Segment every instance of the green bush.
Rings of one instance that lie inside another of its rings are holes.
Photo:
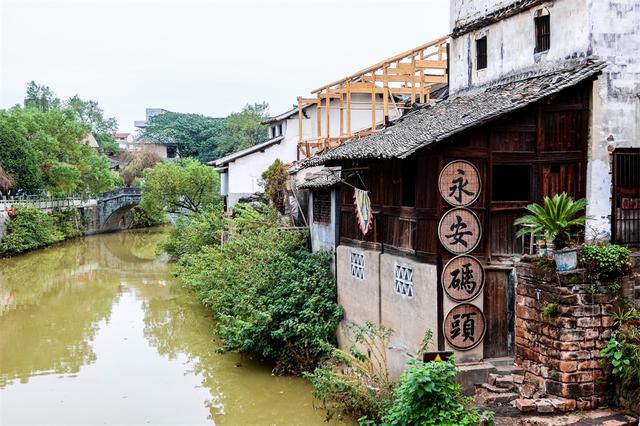
[[[387,364],[387,351],[392,331],[384,326],[375,326],[368,321],[365,325],[354,325],[350,327],[353,337],[351,351],[347,352],[337,349],[332,350],[332,357],[306,376],[311,382],[314,388],[314,396],[321,401],[323,408],[327,410],[327,419],[344,415],[354,418],[360,419],[361,423],[370,424],[376,424],[380,422],[384,414],[390,409],[395,384],[390,380]]]
[[[390,411],[383,419],[383,425],[427,425],[450,426],[476,425],[486,421],[490,422],[493,414],[489,412],[480,413],[477,409],[469,409],[470,399],[462,397],[460,391],[460,385],[454,381],[458,370],[453,360],[424,363],[411,359],[407,368],[400,378]]]
[[[631,263],[630,250],[626,247],[614,244],[594,245],[596,244],[586,244],[581,247],[580,258],[581,262],[595,279],[600,279],[611,280],[626,274],[630,271]]]
[[[186,285],[194,289],[206,305],[211,307],[218,320],[218,330],[224,349],[229,350],[254,353],[276,363],[274,371],[278,373],[296,373],[313,369],[320,358],[326,355],[334,338],[335,329],[342,317],[342,310],[336,303],[336,291],[329,267],[331,256],[325,253],[312,254],[305,251],[306,233],[282,229],[272,226],[236,230],[224,245],[217,244],[219,237],[218,214],[194,218],[182,228],[181,236],[165,247],[176,254],[184,253],[177,266],[177,273]],[[208,234],[203,244],[202,235],[198,230],[201,226]],[[265,218],[259,222],[269,221]]]
[[[56,212],[51,215],[55,225],[62,234],[64,239],[74,238],[83,235],[84,229],[80,224],[79,213],[77,209],[70,208]]]
[[[44,213],[39,209],[29,206],[18,206],[8,222],[5,234],[0,245],[0,253],[5,254],[17,254],[64,240],[64,234],[56,226],[52,217]]]
[[[169,237],[161,243],[160,249],[166,252],[174,259],[179,259],[186,255],[193,254],[200,252],[203,247],[220,245],[224,224],[224,218],[222,212],[215,209],[210,209],[202,213],[189,216],[183,216],[179,217],[175,227],[172,230]]]
[[[139,228],[150,227],[160,225],[166,223],[167,221],[165,214],[161,212],[153,211],[149,211],[141,206],[139,205],[132,208],[133,215],[133,219],[132,226],[135,228]]]

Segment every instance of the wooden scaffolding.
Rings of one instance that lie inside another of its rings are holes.
[[[332,147],[356,137],[361,137],[376,131],[378,124],[388,124],[390,116],[390,105],[395,112],[410,108],[415,102],[424,103],[428,102],[434,85],[448,83],[447,53],[447,35],[389,58],[344,78],[323,86],[312,91],[316,96],[310,98],[298,97],[299,152],[300,158],[308,158],[320,149]],[[317,105],[316,124],[317,134],[312,138],[305,138],[303,132],[304,108],[311,104]],[[364,131],[352,131],[352,114],[353,110],[371,110],[371,128]],[[331,109],[339,109],[339,136],[331,136]],[[353,94],[368,94],[372,97],[367,101],[351,99]],[[395,101],[402,98],[402,102]]]

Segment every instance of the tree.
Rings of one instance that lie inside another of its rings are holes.
[[[78,121],[74,111],[67,109],[51,109],[43,111],[37,108],[22,109],[18,107],[7,111],[0,111],[0,165],[16,178],[16,189],[21,189],[31,193],[43,190],[56,195],[69,195],[76,192],[86,196],[94,196],[101,192],[114,188],[120,181],[118,175],[109,169],[107,158],[79,142],[90,130],[89,125]]]
[[[142,188],[142,208],[149,212],[156,212],[160,211],[183,214],[200,213],[214,203],[219,202],[220,198],[217,194],[219,189],[219,179],[217,173],[211,168],[194,159],[183,159],[176,163],[168,162],[159,164],[153,168],[147,170],[144,174],[144,184]]]
[[[231,113],[225,120],[219,133],[205,144],[201,157],[202,161],[208,161],[252,146],[264,141],[267,137],[267,127],[261,123],[267,118],[268,111],[268,103],[247,104],[240,113]]]
[[[0,164],[0,193],[7,193],[14,187],[16,182],[14,176],[3,169]]]
[[[5,172],[10,173],[15,179],[15,183],[14,188],[23,190],[27,192],[34,192],[43,187],[42,172],[39,166],[36,152],[27,139],[27,131],[24,125],[10,113],[4,111],[0,111],[0,166],[4,168]]]
[[[277,159],[262,174],[263,185],[265,189],[265,195],[269,201],[273,204],[280,213],[284,213],[285,203],[285,193],[288,176],[287,170],[281,160]]]
[[[185,114],[173,112],[167,112],[152,117],[149,124],[140,136],[162,144],[175,144],[181,157],[196,157],[202,162],[206,162],[245,148],[252,146],[265,140],[267,136],[267,128],[262,123],[267,116],[268,103],[263,103],[247,104],[241,112],[231,114],[225,118],[214,118],[196,114]]]
[[[122,177],[126,186],[131,186],[135,180],[143,177],[144,171],[153,167],[158,163],[162,162],[162,158],[155,152],[148,150],[141,150],[143,151],[127,152],[123,155],[123,159],[126,165],[122,173]]]
[[[223,119],[208,117],[197,114],[187,114],[172,112],[166,112],[152,117],[149,124],[142,132],[141,137],[150,139],[161,144],[175,144],[181,157],[199,157],[204,142],[214,137],[220,130]]]
[[[32,81],[28,83],[25,98],[25,108],[35,108],[42,112],[61,107],[61,101],[49,87],[45,85],[40,85]]]
[[[118,125],[117,120],[113,117],[105,117],[103,109],[100,108],[98,102],[90,100],[86,101],[82,100],[77,94],[67,100],[65,104],[67,108],[71,110],[75,113],[77,120],[90,126],[91,130],[103,152],[116,154],[119,153],[119,148],[112,134],[117,131]]]

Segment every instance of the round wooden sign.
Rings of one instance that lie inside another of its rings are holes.
[[[450,260],[445,266],[442,272],[441,281],[444,291],[451,300],[458,302],[466,302],[475,299],[480,293],[484,285],[485,276],[484,269],[481,264],[475,257],[467,255],[461,255]]]
[[[486,327],[486,321],[483,313],[476,305],[465,303],[456,306],[449,311],[445,318],[443,326],[443,331],[448,343],[453,347],[461,351],[466,351],[475,347],[480,344],[485,335]]]
[[[481,238],[481,226],[477,215],[470,210],[465,208],[455,208],[446,212],[441,219],[438,228],[438,236],[441,243],[448,251],[454,254],[465,254],[474,250],[479,243]]]
[[[440,193],[446,202],[452,206],[457,207],[467,206],[475,202],[480,195],[481,187],[480,175],[477,168],[469,162],[464,160],[456,160],[447,164],[442,170],[440,174],[438,184]]]

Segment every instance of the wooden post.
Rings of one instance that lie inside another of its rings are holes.
[[[340,92],[340,99],[339,103],[340,113],[340,137],[344,136],[344,94],[342,90]]]
[[[387,125],[389,121],[389,111],[388,106],[389,98],[388,100],[389,95],[388,78],[388,64],[385,64],[383,71],[383,86],[384,90],[383,95],[383,115],[384,125]]]
[[[376,127],[376,111],[377,107],[376,102],[376,94],[375,85],[376,84],[372,83],[371,94],[371,115],[372,121],[371,128],[372,132]]]
[[[347,81],[347,134],[351,136],[351,84],[351,80]]]
[[[320,91],[317,95],[316,113],[317,117],[317,138],[318,142],[321,140],[322,136],[322,118],[321,114],[322,104],[321,94]]]
[[[303,137],[303,113],[302,102],[301,97],[298,97],[298,130],[299,134],[298,149],[298,160],[300,160],[300,156],[299,154],[302,147]]]
[[[325,100],[325,104],[326,130],[326,138],[324,146],[329,148],[331,134],[330,133],[330,125],[331,97],[328,90],[327,91]]]

